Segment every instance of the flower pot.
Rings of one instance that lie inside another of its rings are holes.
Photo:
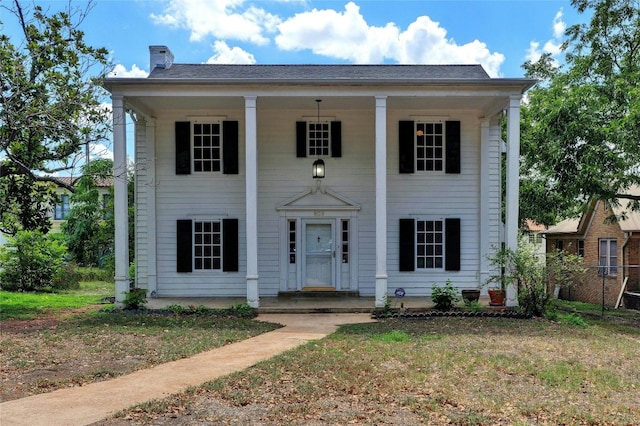
[[[462,289],[461,292],[462,297],[465,304],[469,304],[473,301],[478,301],[480,296],[480,290],[476,289]]]
[[[490,306],[504,306],[505,302],[506,295],[506,291],[504,290],[490,289],[488,291],[490,299]]]

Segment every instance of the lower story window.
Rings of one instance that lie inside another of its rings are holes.
[[[441,269],[445,266],[443,265],[444,253],[444,236],[443,221],[439,220],[419,220],[416,222],[417,230],[417,247],[416,267],[420,269]]]
[[[599,239],[599,271],[600,275],[617,275],[617,239]]]
[[[222,258],[221,223],[218,221],[196,221],[194,224],[194,268],[197,270],[220,270],[222,267]]]

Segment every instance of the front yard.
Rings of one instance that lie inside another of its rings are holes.
[[[180,395],[134,408],[113,419],[102,421],[101,425],[149,424],[158,425],[225,424],[237,425],[252,424],[279,425],[361,424],[554,425],[562,424],[617,425],[636,425],[640,416],[640,329],[634,325],[585,321],[570,315],[565,323],[541,319],[523,320],[496,318],[436,318],[417,320],[386,320],[378,323],[344,326],[336,333],[320,341],[311,342],[240,373],[219,379]]]

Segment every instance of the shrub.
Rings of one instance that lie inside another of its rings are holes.
[[[431,298],[435,305],[435,309],[442,310],[448,310],[452,308],[454,304],[459,301],[458,293],[458,289],[453,287],[449,278],[445,283],[445,287],[439,287],[438,285],[434,285],[432,289],[432,293]]]
[[[125,299],[123,302],[123,310],[135,310],[144,309],[147,303],[146,296],[146,290],[141,288],[132,288],[129,292],[125,292]]]
[[[68,262],[56,271],[53,277],[52,282],[52,288],[56,290],[62,290],[79,289],[80,287],[81,275],[78,271],[75,262]]]
[[[521,311],[527,315],[540,316],[544,316],[549,299],[549,295],[545,285],[540,283],[536,283],[520,287],[518,294],[518,300]]]
[[[13,237],[9,238],[5,246],[0,247],[0,286],[3,290],[12,291],[38,291],[53,288],[56,275],[61,277],[65,274],[59,271],[65,263],[66,247],[60,239],[37,231],[20,231]]]

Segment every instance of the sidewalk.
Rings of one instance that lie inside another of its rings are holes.
[[[27,426],[86,425],[96,422],[130,406],[158,398],[163,398],[181,391],[190,386],[196,386],[219,377],[244,369],[311,340],[320,339],[334,332],[341,324],[372,322],[370,314],[334,314],[260,314],[258,320],[282,324],[284,327],[246,340],[196,355],[192,357],[164,364],[110,380],[79,387],[70,388],[11,401],[0,404],[0,425],[5,426],[23,425]]]

